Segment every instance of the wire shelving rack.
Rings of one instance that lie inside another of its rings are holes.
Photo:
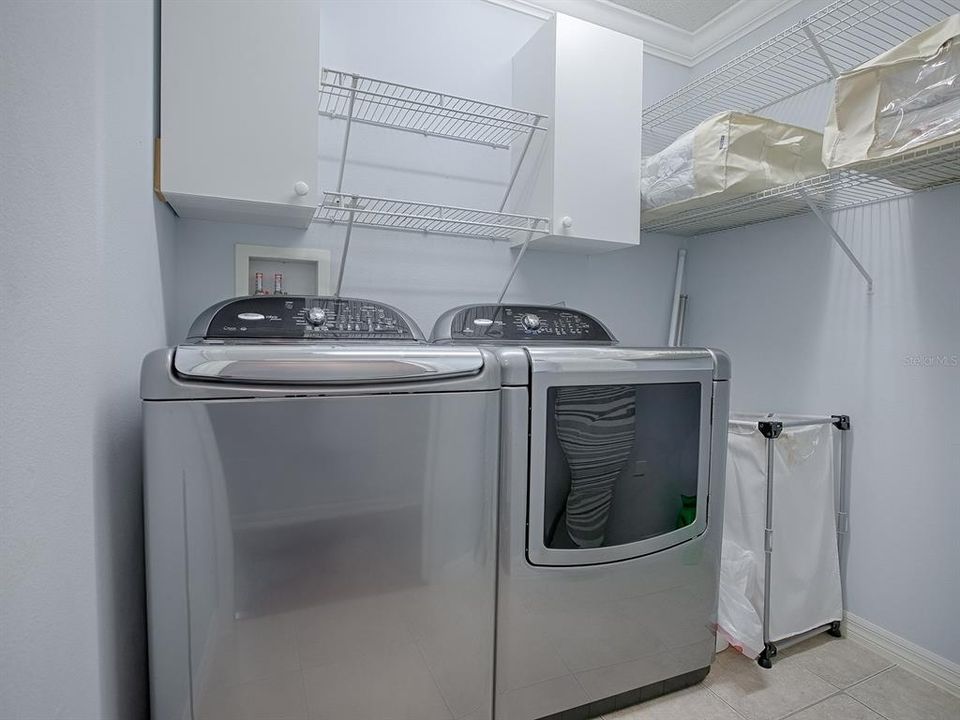
[[[663,232],[686,236],[699,235],[809,212],[812,205],[821,212],[829,212],[891,199],[919,190],[960,182],[960,140],[934,148],[914,151],[829,172],[806,180],[706,206],[687,210],[664,218],[645,222],[644,229],[650,232]]]
[[[502,299],[532,238],[551,231],[548,218],[505,213],[504,209],[535,134],[545,130],[546,116],[523,110],[322,67],[318,111],[321,116],[344,120],[345,125],[336,190],[324,192],[322,200],[314,215],[313,221],[346,224],[346,230],[334,295],[339,296],[353,227],[357,225],[390,229],[510,241],[523,234],[524,241],[500,294]],[[497,210],[477,209],[343,192],[343,181],[352,124],[356,122],[434,137],[487,146],[496,149],[510,149],[520,141],[523,145]]]
[[[501,240],[511,240],[519,233],[546,232],[550,221],[546,218],[428,203],[333,192],[325,192],[321,203],[316,213],[316,220],[346,223],[352,218],[352,224],[392,229]]]
[[[319,114],[330,118],[347,119],[361,123],[484,145],[496,148],[510,148],[513,143],[531,133],[543,129],[544,116],[522,110],[335,70],[323,68],[321,75]]]
[[[656,153],[709,117],[728,110],[757,113],[832,80],[945,18],[960,11],[960,0],[838,0],[643,110],[644,149]],[[960,182],[960,140],[828,172],[806,180],[648,220],[641,218],[643,230],[689,236],[704,234],[805,213],[813,212],[864,278],[871,293],[874,280],[827,219],[830,212],[896,198],[917,191]]]
[[[656,152],[709,117],[730,110],[755,113],[834,79],[842,72],[852,69],[944,18],[960,11],[960,0],[837,0],[766,41],[704,75],[644,110],[642,122],[646,152]]]

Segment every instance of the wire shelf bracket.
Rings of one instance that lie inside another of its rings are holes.
[[[811,200],[805,192],[801,191],[807,205],[811,211],[828,232],[835,243],[839,246],[867,282],[867,294],[873,294],[874,290],[874,282],[872,277],[855,254],[832,225],[829,220]]]
[[[535,134],[544,131],[546,116],[527,111],[322,67],[318,111],[320,115],[346,121],[338,170],[336,192],[325,192],[313,220],[347,224],[334,295],[339,298],[353,227],[357,225],[503,240],[512,238],[520,231],[526,232],[526,238],[499,296],[502,300],[532,237],[549,233],[549,219],[503,212]],[[434,204],[343,193],[343,182],[353,122],[508,150],[523,137],[523,144],[496,212]]]
[[[840,75],[829,56],[819,42],[810,25],[804,24],[801,29],[810,41],[812,46],[820,57],[829,72],[830,76],[835,79]]]

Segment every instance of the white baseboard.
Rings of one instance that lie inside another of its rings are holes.
[[[911,672],[960,698],[960,665],[938,655],[848,612],[844,613],[846,636],[894,662]]]

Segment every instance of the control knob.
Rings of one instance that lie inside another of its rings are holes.
[[[523,327],[529,330],[535,330],[539,328],[541,324],[540,318],[536,314],[528,313],[523,315],[521,322],[522,322]]]
[[[326,311],[320,307],[310,307],[307,312],[307,319],[310,324],[316,326],[322,326],[326,321]]]

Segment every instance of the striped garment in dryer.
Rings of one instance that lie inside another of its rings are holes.
[[[583,548],[599,547],[603,545],[612,502],[615,481],[624,468],[633,448],[635,429],[636,389],[631,386],[572,386],[557,388],[554,407],[557,437],[567,459],[571,474],[571,483],[565,510],[567,532],[576,545]]]

